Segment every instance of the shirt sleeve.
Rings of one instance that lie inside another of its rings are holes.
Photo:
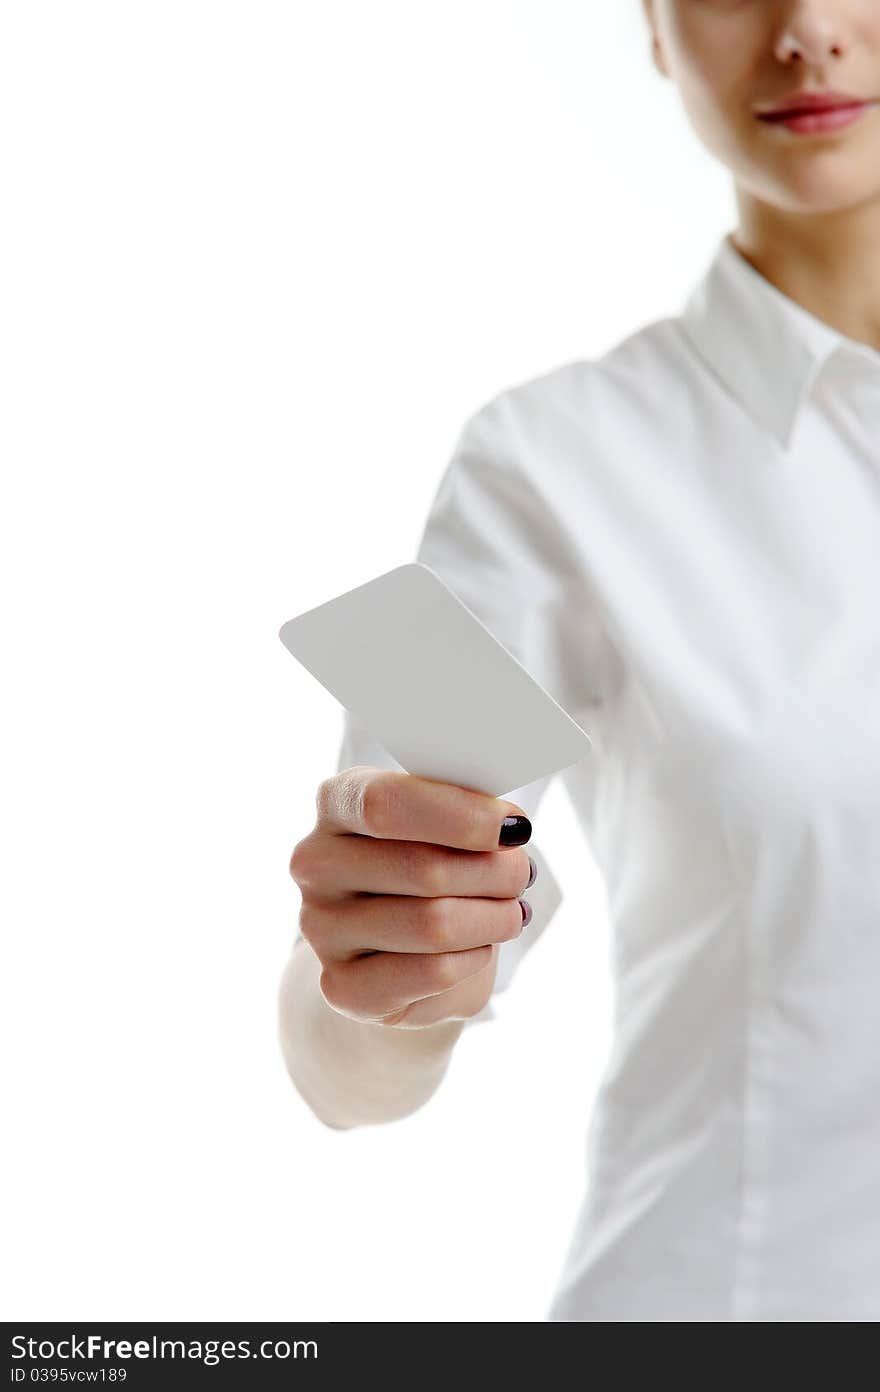
[[[505,647],[565,706],[565,692],[559,680],[560,649],[571,642],[571,633],[563,632],[567,598],[565,559],[560,555],[552,508],[542,494],[530,454],[519,447],[516,416],[510,409],[509,394],[503,393],[483,405],[463,426],[438,484],[414,557],[431,567]],[[518,938],[501,944],[492,999],[467,1024],[489,1021],[497,1016],[492,1001],[509,986],[521,960],[549,925],[562,899],[562,892],[535,832],[536,814],[555,774],[505,794],[507,799],[521,806],[533,823],[533,835],[526,848],[537,864],[536,880],[526,895],[534,915]],[[360,763],[400,770],[401,766],[350,711],[345,711],[336,771]],[[581,720],[581,712],[566,705],[575,719]]]

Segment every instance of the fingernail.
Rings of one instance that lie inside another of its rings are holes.
[[[518,815],[506,817],[502,824],[499,837],[499,846],[519,846],[524,844],[530,839],[532,832],[532,826],[530,821],[527,817]]]
[[[530,856],[528,857],[531,869],[530,877],[527,884],[526,889],[529,889],[535,881],[537,872],[537,866],[535,860]]]
[[[531,921],[533,914],[533,910],[531,904],[521,898],[519,901],[521,906],[523,918],[523,926],[527,926]]]

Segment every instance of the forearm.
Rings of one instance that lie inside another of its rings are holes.
[[[453,1020],[421,1029],[403,1029],[356,1021],[331,1008],[320,991],[320,961],[308,943],[299,941],[284,970],[279,993],[280,1040],[285,1063],[294,1085],[317,1117],[327,1125],[339,1129],[398,1120],[418,1109],[437,1090],[465,1021]]]

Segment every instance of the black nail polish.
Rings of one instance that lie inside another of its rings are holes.
[[[533,858],[530,856],[528,857],[531,869],[530,877],[525,889],[529,889],[535,881],[537,872],[537,865]]]
[[[506,817],[503,822],[499,837],[499,846],[519,846],[524,844],[530,839],[532,832],[532,826],[530,820],[526,817],[517,815]]]
[[[527,926],[531,920],[533,915],[533,910],[531,904],[521,898],[519,901],[521,906],[523,919],[523,927]]]

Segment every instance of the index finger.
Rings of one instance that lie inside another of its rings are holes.
[[[324,830],[389,839],[416,841],[475,851],[483,851],[526,844],[532,833],[531,821],[517,804],[456,785],[426,778],[401,771],[356,764],[321,782],[316,799],[318,818]]]

